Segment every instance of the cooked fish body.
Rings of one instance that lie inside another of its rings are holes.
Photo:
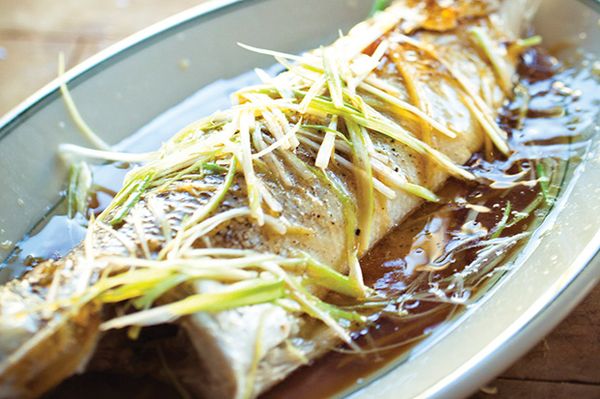
[[[280,145],[255,162],[256,175],[263,186],[261,211],[252,202],[253,183],[247,170],[231,175],[231,185],[210,215],[231,214],[231,218],[185,237],[188,221],[212,203],[230,175],[221,171],[195,179],[183,173],[165,185],[141,192],[138,200],[117,223],[92,222],[85,242],[62,260],[46,262],[19,280],[12,281],[0,289],[0,397],[36,397],[70,375],[83,370],[101,335],[100,324],[108,318],[107,309],[114,308],[93,295],[103,273],[115,274],[137,265],[133,258],[164,265],[191,261],[203,249],[235,249],[290,258],[302,253],[360,282],[360,271],[352,268],[347,232],[350,222],[345,201],[312,169],[299,169],[296,163],[314,164],[326,136],[307,126],[282,139],[271,130],[260,134],[266,147]],[[468,170],[444,166],[442,158],[456,165],[463,165],[494,131],[494,112],[506,98],[507,83],[499,73],[513,74],[516,56],[502,53],[503,67],[500,71],[483,49],[473,43],[472,28],[477,27],[498,49],[514,39],[530,1],[506,0],[500,6],[494,1],[456,1],[440,14],[441,6],[406,0],[397,2],[389,10],[360,25],[333,46],[341,63],[349,49],[358,48],[366,54],[381,52],[376,64],[358,83],[356,91],[367,106],[441,155],[416,149],[373,128],[364,129],[367,151],[371,154],[369,170],[377,180],[370,187],[361,176],[356,147],[340,142],[323,173],[343,185],[352,203],[373,208],[367,224],[362,224],[360,208],[355,228],[356,256],[360,256],[424,201],[401,182],[435,192],[451,173],[469,179]],[[286,377],[289,373],[339,344],[343,338],[318,318],[294,307],[298,304],[267,301],[220,311],[200,312],[179,318],[199,358],[196,372],[180,370],[182,382],[196,393],[213,398],[255,397]],[[178,285],[160,300],[165,303],[198,294],[226,292],[231,283],[243,280],[246,272],[232,268],[232,273],[214,278],[200,278]],[[273,126],[269,119],[279,115],[264,96],[265,89],[240,91],[240,108],[246,104],[255,125]],[[302,97],[297,97],[292,111],[285,114],[289,127],[321,124],[314,115],[297,109]],[[177,156],[178,146],[167,144],[160,157]],[[227,123],[206,133],[208,139],[227,130]],[[338,118],[339,130],[352,129],[352,121]],[[274,86],[286,79],[295,79],[293,70],[274,80]],[[312,293],[324,299],[328,288],[313,288]],[[374,192],[370,206],[364,196],[365,186]],[[272,113],[250,108],[263,101]],[[106,213],[115,220],[121,210],[113,208]],[[250,153],[260,153],[259,143],[253,142]],[[244,118],[242,109],[232,120]],[[234,156],[244,160],[244,154],[233,151]],[[505,24],[505,15],[511,15],[510,26]],[[235,131],[245,129],[239,120]],[[333,102],[335,88],[328,87]],[[170,253],[168,248],[184,248]],[[327,80],[321,91],[327,92]],[[272,164],[285,166],[277,170]]]

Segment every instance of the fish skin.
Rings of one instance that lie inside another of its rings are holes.
[[[91,303],[71,314],[60,314],[52,316],[43,316],[39,314],[33,314],[22,317],[14,316],[10,318],[0,317],[0,398],[35,398],[52,388],[74,372],[83,370],[93,352],[99,338],[98,332],[101,321],[101,310],[97,303]],[[17,306],[24,311],[28,307],[38,307],[44,300],[43,293],[51,277],[63,263],[50,261],[40,265],[26,276],[24,280],[11,282],[0,290],[0,316],[9,308]]]
[[[12,281],[0,289],[0,398],[36,397],[75,372],[83,370],[101,336],[98,326],[104,316],[104,310],[95,302],[76,308],[59,310],[49,315],[41,311],[29,312],[18,318],[2,317],[19,309],[24,310],[44,304],[58,274],[60,282],[55,292],[56,298],[69,298],[85,262],[82,248],[77,248],[63,259],[42,264],[21,279]],[[338,338],[315,320],[283,312],[279,306],[263,304],[212,314],[199,313],[179,320],[200,358],[198,379],[187,384],[193,392],[216,398],[254,397],[284,378],[296,368],[321,355],[338,343]],[[308,236],[277,236],[271,231],[243,221],[235,221],[213,240],[213,246],[248,248],[286,254],[288,248],[299,248],[342,272],[348,271],[344,261],[344,222],[341,206],[331,192],[315,182],[309,185],[296,176],[292,187],[286,187],[279,181],[265,177],[265,181],[283,204],[287,218],[312,229],[315,233]],[[429,114],[436,120],[451,123],[460,134],[459,138],[451,139],[438,135],[434,136],[434,145],[456,162],[462,164],[481,147],[483,134],[458,97],[457,84],[442,73],[435,81],[429,76],[421,81],[430,102]],[[457,22],[459,32],[446,33],[419,32],[415,33],[420,39],[442,43],[441,52],[464,72],[475,87],[490,85],[492,94],[491,106],[495,109],[505,97],[493,78],[493,71],[459,33],[464,26]],[[166,214],[175,231],[184,217],[206,203],[208,197],[193,194],[184,190],[173,190],[166,193],[144,197],[131,212],[141,219],[146,240],[160,245],[164,242],[159,226],[148,206],[148,201],[156,201]],[[376,134],[371,134],[374,145],[391,158],[393,162],[412,182],[424,184],[434,190],[438,189],[449,176],[438,169],[426,180],[423,161],[411,151]],[[397,198],[390,201],[378,195],[371,246],[417,207],[421,200],[397,190]],[[252,390],[248,392],[248,370],[252,357],[260,319],[266,319],[274,332],[268,335],[263,357],[258,365]],[[106,231],[93,231],[94,248],[104,254],[128,255],[128,248]],[[245,203],[245,186],[242,178],[238,178],[221,209],[231,208]],[[118,232],[141,248],[130,216]],[[355,191],[351,174],[334,166],[333,171]],[[390,116],[418,136],[419,127],[413,123]],[[407,34],[416,31],[421,22],[405,23]],[[199,292],[215,289],[198,283],[189,289]],[[383,78],[402,87],[393,73]],[[101,270],[93,269],[89,283],[97,279]],[[496,2],[476,2],[485,5],[485,14]],[[528,1],[508,0],[504,2],[522,5]],[[240,323],[250,319],[254,323]]]

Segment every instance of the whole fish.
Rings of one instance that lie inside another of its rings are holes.
[[[101,216],[90,221],[85,241],[61,260],[44,262],[22,278],[0,287],[0,398],[38,397],[72,374],[83,371],[104,331],[124,327],[134,339],[142,326],[177,322],[185,331],[198,360],[193,369],[179,370],[182,385],[199,396],[214,398],[256,397],[294,371],[343,342],[353,345],[349,332],[368,323],[366,315],[340,305],[351,300],[359,303],[375,294],[363,284],[359,258],[424,201],[438,201],[435,193],[451,175],[469,182],[476,178],[463,164],[479,149],[510,154],[505,134],[495,122],[496,111],[511,93],[519,51],[518,34],[535,6],[528,0],[483,1],[429,1],[401,0],[359,25],[331,45],[297,56],[247,47],[276,57],[288,70],[275,78],[259,72],[263,84],[239,90],[234,107],[204,119],[179,132],[147,161],[129,173],[122,189]]]

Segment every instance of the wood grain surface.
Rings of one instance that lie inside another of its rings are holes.
[[[112,43],[166,17],[202,2],[202,0],[0,0],[0,115],[5,113],[56,76],[57,55],[61,51],[65,53],[69,67],[77,64]],[[600,398],[600,287],[597,287],[575,311],[537,346],[500,376],[477,393],[472,398],[518,399],[523,398]]]

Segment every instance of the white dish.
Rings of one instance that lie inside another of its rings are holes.
[[[599,140],[596,133],[590,151],[582,164],[570,171],[558,206],[514,262],[514,267],[478,304],[464,313],[448,328],[443,329],[417,346],[407,358],[380,371],[377,376],[354,388],[351,397],[403,398],[416,397],[459,397],[467,395],[502,371],[552,329],[584,296],[599,281],[600,264],[597,254],[600,247],[600,204],[597,200],[600,189]],[[256,66],[266,66],[270,59],[243,50],[235,44],[239,41],[295,53],[331,40],[339,29],[346,29],[367,16],[371,2],[354,0],[216,0],[203,5],[158,24],[108,49],[70,71],[65,75],[77,104],[91,126],[102,132],[109,142],[119,141],[210,82],[235,76]],[[65,111],[55,80],[0,121],[0,229],[0,241],[19,241],[57,201],[66,173],[52,150],[61,142],[81,142]],[[542,35],[547,47],[570,39],[581,49],[597,55],[600,44],[598,2],[544,0],[535,21],[535,30]],[[0,257],[4,257],[10,250],[1,248]],[[190,67],[181,69],[182,60]]]

